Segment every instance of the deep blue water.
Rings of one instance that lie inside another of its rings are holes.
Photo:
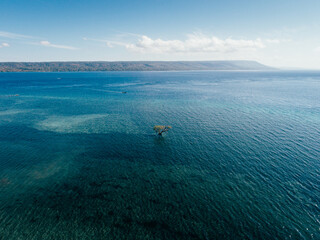
[[[107,72],[85,73],[0,73],[0,239],[320,239],[320,72],[293,72]],[[153,131],[153,125],[171,125],[172,129],[162,137],[157,137]]]

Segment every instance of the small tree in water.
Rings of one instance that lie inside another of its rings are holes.
[[[162,136],[163,133],[169,131],[169,129],[173,128],[170,126],[155,125],[157,126],[153,126],[155,127],[153,128],[156,133],[160,136]]]

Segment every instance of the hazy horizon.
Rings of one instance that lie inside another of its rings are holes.
[[[125,0],[114,2],[76,0],[50,2],[39,0],[25,2],[20,0],[14,1],[3,0],[0,4],[0,62],[40,62],[63,61],[204,61],[227,60],[251,60],[277,68],[320,69],[320,43],[318,13],[320,9],[320,2],[313,0],[302,2],[283,1],[253,2],[248,1],[244,3],[231,0],[222,3],[218,1],[202,1],[198,2],[178,0],[164,4],[160,1],[149,2],[144,0],[132,2]]]
[[[302,71],[316,71],[320,70],[320,68],[295,67],[285,66],[277,66],[264,64],[263,62],[252,60],[238,59],[240,60],[226,60],[220,59],[222,60],[114,60],[116,61],[109,60],[111,61],[105,60],[59,60],[37,61],[0,61],[0,63],[49,63],[60,62],[64,63],[73,62],[113,62],[162,62],[208,62],[231,61],[229,62],[236,61],[251,61],[259,63],[267,67],[273,68],[273,71],[281,70],[288,71],[292,70],[292,71],[296,70],[297,71],[301,70]],[[244,71],[242,70],[198,70],[201,71]],[[262,71],[260,70],[247,70],[250,71]],[[195,70],[190,70],[193,71]]]

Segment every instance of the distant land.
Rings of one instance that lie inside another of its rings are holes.
[[[0,62],[0,72],[74,72],[97,71],[179,71],[202,70],[274,70],[276,69],[262,64],[255,61],[237,60],[235,61],[121,61],[113,62],[101,61],[57,62]]]

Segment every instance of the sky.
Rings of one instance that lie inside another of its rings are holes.
[[[266,1],[260,0],[193,0],[111,0],[0,0],[0,62],[17,61],[134,61],[149,60],[153,61],[162,60],[255,60],[267,65],[282,68],[320,69],[320,0],[270,0]]]

